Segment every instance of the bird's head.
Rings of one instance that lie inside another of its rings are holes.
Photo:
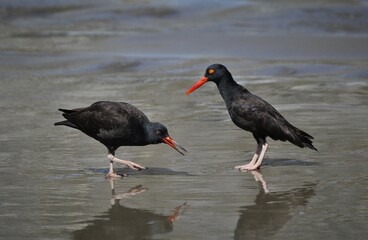
[[[151,123],[148,128],[149,143],[151,144],[155,144],[164,143],[168,145],[177,151],[181,154],[183,155],[185,154],[178,149],[179,148],[186,152],[186,150],[169,136],[167,128],[162,124],[160,123]]]
[[[204,84],[209,81],[215,82],[217,85],[223,78],[225,75],[230,74],[226,67],[220,64],[213,64],[209,66],[208,66],[203,77],[189,89],[186,93],[186,95],[188,95]]]

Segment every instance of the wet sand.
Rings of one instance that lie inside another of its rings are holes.
[[[0,4],[0,81],[1,85],[0,146],[0,239],[103,239],[114,237],[118,239],[244,239],[365,239],[367,232],[367,176],[368,130],[365,119],[368,114],[368,46],[367,1],[331,1],[317,5],[303,2],[282,1],[282,6],[266,2],[236,1],[209,3],[170,1],[107,2],[103,5],[87,1],[64,1],[46,5],[36,1],[25,4],[12,1]],[[98,100],[125,101],[133,104],[145,112],[151,120],[162,122],[167,126],[172,137],[187,148],[188,153],[184,158],[163,144],[143,147],[121,147],[116,155],[150,167],[147,171],[129,172],[130,176],[114,182],[115,192],[111,192],[111,185],[104,177],[108,170],[105,148],[99,143],[72,129],[52,126],[62,118],[56,109],[86,106]],[[243,173],[233,170],[233,166],[249,161],[256,146],[251,134],[240,130],[231,122],[222,99],[214,84],[208,84],[187,97],[184,92],[202,76],[207,65],[215,62],[226,65],[237,81],[272,104],[292,123],[314,136],[318,152],[298,148],[290,144],[269,140],[270,146],[261,172]],[[137,189],[146,189],[133,195]]]

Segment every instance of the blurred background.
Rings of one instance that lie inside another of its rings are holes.
[[[289,0],[266,1],[236,0],[225,1],[131,0],[52,0],[1,0],[0,10],[0,239],[196,239],[365,239],[368,232],[366,223],[368,200],[367,195],[368,111],[368,1],[358,0],[293,1]],[[122,147],[117,152],[118,157],[140,163],[150,168],[114,182],[115,191],[111,191],[111,185],[104,177],[108,170],[105,146],[75,130],[52,125],[63,118],[56,109],[83,107],[100,100],[126,101],[143,110],[151,120],[164,123],[173,138],[187,148],[188,153],[184,158],[163,144],[143,147]],[[317,152],[298,148],[289,143],[271,141],[262,172],[237,172],[232,167],[250,161],[256,146],[252,135],[239,129],[231,122],[223,101],[214,84],[207,84],[187,97],[184,92],[203,75],[206,67],[213,63],[222,63],[231,71],[236,81],[274,106],[293,124],[314,136]]]

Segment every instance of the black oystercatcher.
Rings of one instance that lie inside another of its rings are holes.
[[[121,146],[141,146],[151,144],[165,143],[184,155],[177,147],[187,151],[175,142],[168,134],[168,130],[163,124],[150,122],[146,115],[141,111],[130,104],[122,102],[117,102],[101,101],[94,103],[88,107],[69,110],[63,109],[59,109],[66,120],[53,124],[56,125],[63,125],[77,129],[100,142],[106,146],[108,150],[108,158],[110,161],[110,168],[107,177],[121,177],[113,172],[113,162],[117,162],[126,165],[132,169],[137,170],[145,169],[145,167],[130,161],[119,159],[114,156],[117,149]]]
[[[243,129],[252,133],[257,142],[257,148],[255,154],[250,163],[246,165],[237,166],[234,168],[241,170],[254,170],[260,167],[268,146],[266,141],[266,137],[270,137],[275,140],[288,141],[302,148],[306,147],[317,150],[312,144],[313,137],[305,132],[295,127],[291,124],[273,107],[269,103],[257,96],[252,94],[245,88],[235,82],[231,74],[226,67],[220,64],[213,64],[207,68],[204,76],[185,93],[188,95],[208,81],[212,81],[216,83],[220,93],[224,100],[229,113],[232,120],[238,127]]]

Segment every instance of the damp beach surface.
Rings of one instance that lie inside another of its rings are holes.
[[[0,110],[0,239],[283,239],[365,239],[367,235],[368,198],[367,183],[368,126],[366,120],[368,113],[368,1],[327,1],[317,4],[306,1],[201,1],[112,1],[68,1],[1,1],[0,6]],[[128,173],[129,177],[111,183],[103,177],[108,171],[107,151],[104,146],[74,129],[54,127],[53,123],[63,119],[57,109],[87,106],[100,100],[129,102],[145,112],[151,121],[161,122],[168,127],[170,135],[189,151],[184,157],[163,144],[140,147],[122,147],[116,152],[117,156],[147,166],[148,170],[133,172],[116,164],[119,173]],[[223,63],[232,73],[235,80],[270,103],[293,124],[312,135],[318,152],[269,139],[270,146],[260,172],[237,172],[232,167],[249,162],[257,145],[251,134],[237,128],[231,121],[224,103],[215,85],[208,83],[189,96],[184,92],[204,74],[205,67],[213,63]]]

